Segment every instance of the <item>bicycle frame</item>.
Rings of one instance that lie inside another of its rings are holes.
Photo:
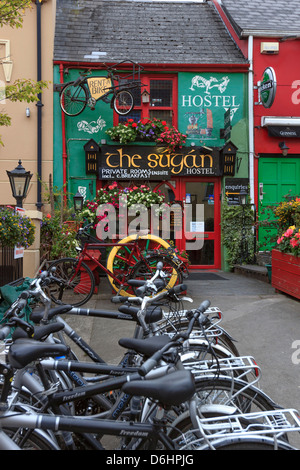
[[[89,253],[89,250],[99,250],[102,248],[113,246],[118,246],[118,243],[102,243],[100,242],[95,244],[91,243],[85,243],[82,251],[78,257],[78,267],[76,270],[75,275],[77,274],[82,262],[84,262],[85,257],[97,264],[97,266],[109,276],[113,278],[114,280],[120,287],[124,285],[123,282],[126,278],[130,277],[130,272],[123,275],[121,280],[112,272],[105,267],[99,260]],[[131,263],[135,258],[135,262],[133,264],[132,268],[138,260],[136,257],[137,254],[143,261],[146,261],[146,258],[144,258],[140,249],[137,241],[122,244],[122,248],[133,248],[130,254],[128,259],[123,258],[119,256],[119,259]]]
[[[142,261],[150,270],[150,265],[146,256],[144,256],[142,251],[139,246],[139,240],[137,239],[123,244],[120,246],[118,242],[107,243],[103,242],[91,243],[84,243],[83,249],[76,259],[78,260],[78,264],[73,275],[70,279],[71,282],[76,276],[80,270],[81,264],[85,262],[86,258],[95,263],[108,277],[112,278],[113,282],[119,287],[119,292],[124,286],[128,286],[127,279],[131,277],[131,273],[137,262]],[[116,247],[116,246],[126,250],[130,253],[128,258],[123,257],[120,254],[116,255],[117,259],[126,263],[128,266],[127,270],[123,272],[118,271],[118,275],[115,274],[109,269],[89,252],[93,250],[101,250],[101,248]]]
[[[176,446],[173,442],[162,429],[161,423],[135,423],[123,421],[119,422],[115,421],[73,417],[55,416],[44,414],[22,414],[15,412],[9,411],[0,414],[0,423],[5,428],[18,428],[37,429],[45,431],[63,431],[79,433],[83,433],[109,435],[120,437],[135,438],[139,438],[139,443],[140,447],[145,443],[150,443],[149,449],[153,450],[157,449],[156,443],[161,442],[167,450],[176,450]],[[0,449],[5,450],[21,450],[5,433],[0,431]]]

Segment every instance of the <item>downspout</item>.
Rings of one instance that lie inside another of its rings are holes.
[[[37,201],[36,206],[40,211],[42,206],[41,195],[41,191],[42,183],[41,185],[42,171],[42,109],[43,105],[41,99],[42,101],[42,94],[40,93],[38,94],[37,111]],[[37,11],[36,9],[37,25],[37,82],[41,81],[41,18],[41,10],[42,0],[37,0],[36,3]]]
[[[61,114],[62,118],[62,152],[63,174],[63,183],[64,201],[66,204],[67,184],[67,160],[66,139],[65,117],[63,110]],[[59,67],[60,73],[60,82],[61,86],[64,82],[63,68],[64,69],[62,62]]]
[[[253,61],[253,36],[248,36],[248,51],[249,69],[248,92],[248,102],[249,124],[249,176],[250,194],[251,202],[255,204],[254,189],[254,103],[253,94],[254,84]]]

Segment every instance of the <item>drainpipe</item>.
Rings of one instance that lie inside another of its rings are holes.
[[[254,85],[253,62],[253,37],[251,34],[248,38],[248,59],[250,64],[249,69],[248,91],[249,119],[249,176],[250,192],[251,202],[255,204],[254,189],[254,108],[253,91]]]
[[[66,204],[67,200],[67,155],[66,138],[65,119],[65,115],[63,111],[61,112],[62,120],[62,147],[63,179],[63,185],[64,201]],[[63,68],[63,64],[61,63],[59,67],[60,73],[60,84],[63,84],[64,82]]]
[[[37,173],[38,177],[37,184],[37,201],[36,205],[39,211],[42,206],[41,195],[41,189],[42,167],[42,109],[43,105],[41,100],[43,95],[40,92],[38,95],[38,101],[36,105],[38,113],[37,114]],[[41,10],[42,0],[37,0],[36,2],[37,32],[37,81],[41,81],[41,18]]]

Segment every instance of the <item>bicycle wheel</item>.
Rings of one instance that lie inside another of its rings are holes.
[[[197,392],[198,407],[212,404],[216,404],[228,406],[232,406],[241,413],[245,413],[278,409],[278,406],[274,403],[272,399],[261,390],[241,380],[224,377],[220,378],[216,377],[212,378],[203,378],[195,377],[196,388]]]
[[[184,412],[173,424],[169,436],[177,445],[180,450],[274,450],[275,442],[272,437],[251,435],[239,437],[229,437],[220,438],[215,440],[211,439],[210,445],[204,438],[201,438],[201,433],[195,429],[188,412]],[[288,444],[288,442],[284,440],[277,441],[276,442],[278,450],[293,450],[294,448]],[[202,418],[212,418],[226,416],[220,412],[207,412],[202,413]],[[245,429],[247,425],[247,420],[245,423]]]
[[[76,116],[80,114],[85,108],[87,104],[88,100],[88,90],[81,84],[73,86],[75,85],[73,83],[69,83],[64,86],[60,94],[60,105],[62,110],[66,115],[71,116]]]
[[[130,113],[133,108],[134,104],[134,99],[132,93],[127,90],[122,90],[124,91],[118,91],[114,97],[113,100],[113,107],[117,114],[122,115],[126,115]]]
[[[84,304],[93,296],[95,285],[95,280],[92,272],[88,266],[85,263],[81,262],[79,267],[78,259],[72,258],[63,258],[60,260],[54,261],[50,266],[56,268],[55,277],[59,281],[54,281],[49,287],[49,295],[54,302],[58,304],[70,304],[74,306],[79,306]]]
[[[137,249],[135,252],[135,247],[127,246],[123,246],[136,240],[136,235],[130,235],[119,241],[118,246],[114,246],[110,252],[107,259],[107,269],[115,276],[121,279],[124,277],[124,272],[128,273],[130,278],[130,273],[132,273],[134,267],[140,260],[140,255]],[[149,234],[138,237],[138,248],[144,257],[156,255],[159,255],[161,250],[170,248],[169,243],[159,237],[151,234]],[[128,289],[127,285],[119,291],[119,295],[128,296],[133,296],[135,295],[132,290]],[[114,290],[118,292],[120,288],[120,284],[114,280],[114,278],[108,275],[109,282]]]
[[[175,263],[167,257],[162,255],[156,255],[154,256],[150,256],[143,260],[138,262],[135,266],[132,272],[131,279],[149,280],[155,274],[158,262],[163,262],[163,272],[168,276],[164,279],[166,283],[166,290],[172,287],[176,284],[182,283],[182,274]],[[133,291],[136,291],[135,287]]]

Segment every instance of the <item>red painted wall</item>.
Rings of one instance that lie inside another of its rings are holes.
[[[290,149],[288,154],[295,154],[300,153],[300,138],[282,138],[269,136],[266,128],[256,128],[261,126],[261,117],[266,116],[289,117],[300,117],[300,62],[298,59],[300,52],[300,40],[289,40],[284,42],[280,42],[276,39],[254,38],[253,45],[253,56],[254,84],[256,85],[262,78],[264,70],[268,67],[272,67],[276,73],[277,89],[274,102],[270,108],[266,108],[262,105],[254,105],[255,145],[255,153],[273,153],[277,154],[282,152],[278,146],[279,142],[284,140]],[[279,54],[275,55],[271,55],[261,54],[260,49],[261,42],[279,42]],[[258,98],[257,90],[254,90],[254,102],[257,102]]]

